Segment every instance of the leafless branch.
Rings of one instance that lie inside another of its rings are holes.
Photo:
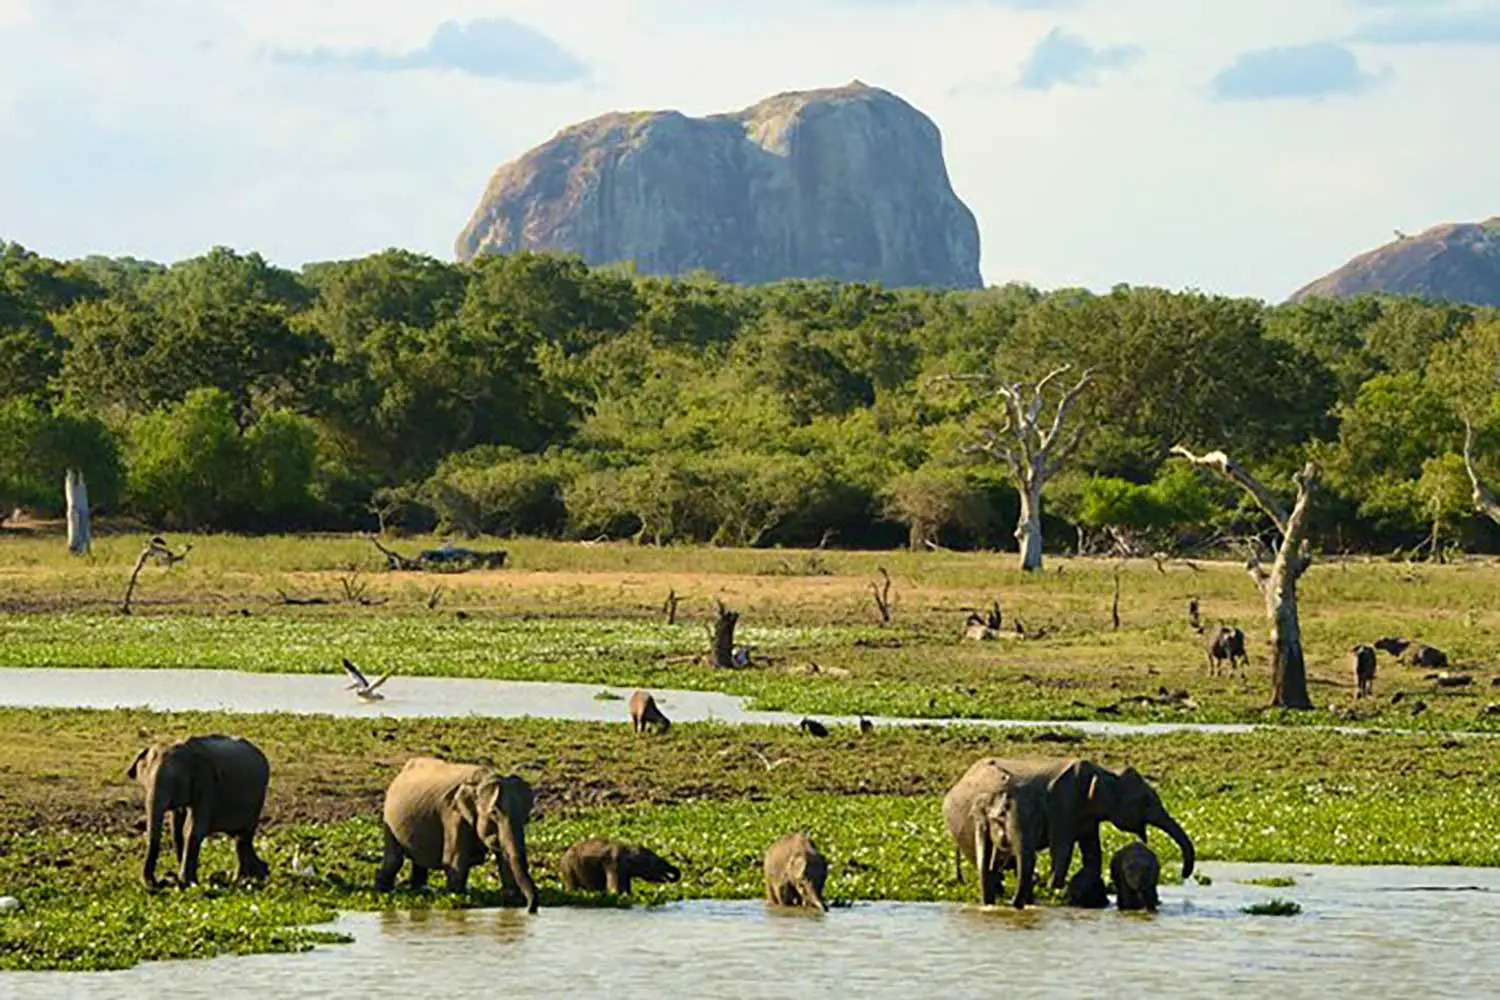
[[[1285,508],[1267,488],[1221,450],[1207,453],[1201,456],[1195,455],[1182,444],[1171,448],[1171,453],[1185,458],[1194,464],[1216,468],[1223,476],[1244,488],[1271,519],[1284,537],[1288,534],[1288,516]],[[1310,462],[1308,468],[1314,468]]]
[[[1477,510],[1500,524],[1500,501],[1489,491],[1478,474],[1473,457],[1473,424],[1466,418],[1463,457],[1472,488],[1472,500]]]

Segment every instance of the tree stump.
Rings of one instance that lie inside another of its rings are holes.
[[[712,634],[712,663],[715,668],[730,669],[734,667],[734,632],[739,616],[737,612],[731,611],[720,601],[716,601],[717,615]]]
[[[89,504],[87,488],[82,471],[75,469],[68,469],[65,476],[65,489],[68,547],[72,555],[88,555],[91,550],[91,533]]]

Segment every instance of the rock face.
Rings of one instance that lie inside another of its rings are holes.
[[[1292,301],[1318,297],[1347,297],[1368,293],[1408,294],[1485,306],[1500,306],[1500,216],[1475,224],[1447,224],[1434,227],[1414,236],[1399,236],[1397,240],[1355,258],[1340,269],[1294,293]]]
[[[694,119],[675,112],[611,113],[570,128],[495,172],[478,208],[455,244],[462,261],[483,253],[549,249],[578,253],[592,265],[631,261],[643,273],[675,274],[703,268],[729,281],[756,283],[791,277],[878,281],[893,286],[980,287],[978,230],[973,215],[952,191],[942,154],[940,134],[930,119],[892,93],[857,82],[840,88],[776,95],[740,112]]]

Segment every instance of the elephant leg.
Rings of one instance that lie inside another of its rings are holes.
[[[961,884],[963,880],[962,869],[963,855],[960,847],[955,846],[954,858],[955,860],[955,876],[954,880],[955,884]]]
[[[494,854],[497,872],[502,886],[502,898],[506,903],[514,902],[522,898],[519,886],[503,852],[497,850]]]
[[[470,867],[469,859],[461,856],[452,866],[447,868],[447,887],[450,892],[463,893],[467,892],[467,885]]]
[[[424,889],[427,886],[430,873],[430,868],[413,863],[408,884],[409,888],[416,890]]]
[[[1049,839],[1049,850],[1052,869],[1051,885],[1054,890],[1059,890],[1065,887],[1074,849],[1074,837],[1066,830],[1058,828],[1062,825],[1054,822]],[[1096,851],[1098,851],[1096,839]]]
[[[1084,867],[1102,875],[1103,858],[1099,832],[1099,825],[1097,821],[1087,823],[1079,833],[1077,842]]]
[[[186,822],[186,811],[182,809],[175,809],[171,811],[172,823],[172,842],[175,860],[180,868],[184,851],[184,826]]]
[[[1028,847],[1017,859],[1017,873],[1018,885],[1012,904],[1017,908],[1035,904],[1035,884],[1036,852]]]
[[[236,835],[237,879],[263,879],[269,876],[269,865],[257,855],[254,846],[255,827],[251,828]]]
[[[207,807],[191,807],[187,812],[184,852],[179,871],[179,885],[186,886],[196,884],[201,846],[210,826],[210,818]]]
[[[384,827],[384,842],[382,862],[376,874],[375,887],[378,892],[390,892],[394,887],[395,881],[405,860],[404,851],[389,827]],[[414,879],[416,869],[414,864]]]

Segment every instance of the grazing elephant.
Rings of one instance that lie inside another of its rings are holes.
[[[1228,668],[1248,666],[1248,657],[1245,650],[1245,641],[1243,631],[1236,626],[1220,625],[1218,629],[1206,632],[1206,652],[1210,674],[1217,674],[1221,662],[1228,660]]]
[[[1044,800],[1046,839],[1043,845],[1049,850],[1052,869],[1051,888],[1064,889],[1075,844],[1079,847],[1085,867],[1102,875],[1103,860],[1098,827],[1106,819],[1118,828],[1144,839],[1148,825],[1162,830],[1179,846],[1183,859],[1182,878],[1191,876],[1195,857],[1192,841],[1168,812],[1153,787],[1131,766],[1117,772],[1085,760],[1050,758],[995,760],[997,766],[1010,774],[1015,785],[1027,787],[1017,795],[1040,794]]]
[[[654,727],[658,733],[665,734],[670,730],[671,722],[658,707],[652,695],[645,690],[636,690],[630,698],[629,709],[634,732],[642,733],[649,727]]]
[[[525,829],[534,801],[532,789],[523,779],[480,765],[456,764],[427,756],[410,759],[388,787],[383,807],[384,857],[376,878],[377,891],[390,891],[406,858],[412,861],[411,887],[424,887],[431,869],[443,868],[450,891],[466,892],[469,871],[492,851],[505,892],[510,896],[519,888],[531,913],[538,911],[537,892],[530,874],[525,841]]]
[[[1064,905],[1075,907],[1097,909],[1107,908],[1109,904],[1107,888],[1100,874],[1085,867],[1078,870],[1068,881],[1064,896]]]
[[[215,734],[191,737],[173,744],[157,744],[141,749],[125,774],[144,788],[148,846],[141,879],[148,888],[158,888],[155,871],[160,851],[163,824],[168,811],[172,817],[172,845],[178,864],[178,885],[188,886],[196,882],[202,840],[209,834],[228,834],[236,839],[238,878],[264,878],[270,870],[255,852],[253,841],[266,797],[270,772],[269,763],[261,750],[247,740]]]
[[[785,836],[770,846],[764,858],[764,871],[768,903],[784,906],[801,906],[825,913],[828,908],[822,894],[827,874],[827,863],[806,833],[799,832]]]
[[[605,891],[616,894],[629,894],[633,878],[654,883],[678,882],[682,874],[677,867],[647,848],[636,846],[627,846],[600,838],[591,838],[574,843],[561,858],[559,870],[563,886],[570,891]]]
[[[1159,880],[1160,868],[1158,858],[1144,843],[1133,842],[1118,850],[1111,859],[1111,877],[1115,887],[1118,908],[1122,911],[1139,910],[1155,911],[1159,905],[1157,886]]]
[[[1360,644],[1353,647],[1351,651],[1357,690],[1356,697],[1361,698],[1373,695],[1373,682],[1376,676],[1377,660],[1376,650],[1372,646],[1365,644]]]
[[[1003,870],[1013,866],[1017,873],[1017,887],[1011,903],[1018,909],[1034,901],[1036,851],[1048,845],[1046,789],[1035,781],[1019,781],[995,758],[983,758],[972,765],[947,793],[943,802],[944,820],[955,844],[955,864],[958,880],[962,880],[962,858],[972,858],[977,871],[981,905],[992,906],[1003,893]]]

